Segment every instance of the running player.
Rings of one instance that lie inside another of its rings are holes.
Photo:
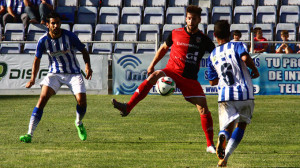
[[[148,77],[137,89],[128,103],[121,103],[114,99],[112,101],[113,106],[118,109],[123,117],[127,116],[130,112],[137,104],[140,101],[145,98],[150,90],[160,77],[167,76],[171,77],[176,83],[176,85],[181,91],[186,100],[195,105],[200,114],[202,126],[204,132],[206,136],[207,144],[207,152],[215,153],[215,149],[213,141],[213,121],[209,110],[207,104],[205,95],[201,86],[197,80],[197,76],[200,66],[200,62],[205,52],[211,52],[215,47],[214,43],[197,28],[201,20],[200,16],[201,16],[202,9],[197,6],[191,5],[187,7],[186,14],[186,20],[187,26],[183,28],[174,29],[168,37],[165,43],[161,46],[147,70]],[[154,71],[155,66],[165,55],[168,50],[171,46],[170,58],[165,69]]]
[[[41,56],[44,52],[48,52],[49,64],[49,71],[47,75],[40,84],[42,87],[40,97],[36,106],[33,111],[30,119],[28,133],[25,135],[20,137],[21,142],[30,143],[34,132],[43,114],[43,110],[51,96],[56,94],[60,87],[64,84],[68,86],[74,95],[77,102],[76,110],[77,110],[75,123],[79,136],[81,140],[86,140],[87,134],[82,122],[82,120],[86,112],[87,103],[86,100],[86,90],[83,78],[80,72],[79,64],[75,54],[76,53],[76,49],[82,52],[83,57],[85,64],[86,79],[90,80],[92,76],[92,72],[89,55],[85,47],[74,33],[66,30],[60,29],[61,23],[60,16],[56,13],[53,12],[48,15],[47,21],[47,25],[49,32],[42,36],[37,43],[37,48],[33,64],[32,71],[31,80],[26,84],[26,88],[29,88],[35,84],[35,80],[39,69]]]
[[[254,107],[254,99],[253,86],[251,78],[258,78],[259,73],[253,61],[249,55],[246,46],[241,42],[229,42],[230,34],[230,26],[227,21],[223,20],[215,22],[214,35],[219,45],[218,47],[214,49],[208,59],[208,77],[211,85],[218,85],[219,116],[220,130],[218,138],[217,151],[217,155],[220,159],[218,165],[220,167],[226,167],[229,156],[232,154],[242,139],[247,125],[250,123]],[[247,68],[248,67],[252,70],[250,74]],[[228,140],[227,146],[225,145]]]

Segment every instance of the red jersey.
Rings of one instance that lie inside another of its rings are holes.
[[[193,34],[188,33],[185,27],[181,28],[175,29],[171,32],[166,41],[166,45],[171,46],[170,58],[166,66],[168,68],[172,69],[181,75],[186,78],[197,80],[197,75],[200,68],[200,62],[202,58],[206,51],[210,53],[214,50],[215,46],[211,39],[200,31]]]
[[[256,43],[255,42],[254,49],[259,51],[263,49],[265,48],[263,47],[269,44],[266,43]],[[267,39],[263,37],[262,38],[258,40],[257,37],[254,37],[254,41],[267,41]]]

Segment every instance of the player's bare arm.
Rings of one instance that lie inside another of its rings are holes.
[[[169,48],[165,42],[158,50],[153,59],[147,70],[147,75],[149,75],[154,72],[154,68],[157,63],[164,57],[167,52]]]
[[[208,82],[211,84],[209,85],[213,86],[218,85],[219,78],[217,78]]]
[[[35,80],[38,72],[39,71],[40,63],[40,58],[36,57],[35,57],[32,68],[32,72],[30,81],[26,84],[26,88],[30,88],[35,84]]]
[[[260,76],[260,75],[257,68],[256,67],[252,59],[249,54],[246,54],[241,57],[241,58],[250,69],[252,70],[250,76],[251,74],[251,78],[254,79]]]
[[[80,52],[82,52],[84,61],[85,63],[85,68],[86,78],[87,80],[91,80],[93,71],[92,71],[91,67],[90,58],[89,54],[85,48]]]

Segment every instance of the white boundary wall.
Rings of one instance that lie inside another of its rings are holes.
[[[42,80],[44,76],[48,73],[48,67],[49,63],[48,59],[48,55],[44,54],[41,60],[41,64],[40,68],[35,84],[32,88],[28,89],[25,88],[26,83],[30,80],[32,68],[32,64],[34,59],[34,54],[0,54],[0,95],[21,95],[40,94],[41,89],[39,84]],[[108,94],[108,60],[107,55],[100,55],[90,54],[91,62],[93,73],[92,80],[84,80],[87,90],[87,94]],[[57,94],[72,94],[67,86],[62,86]],[[77,54],[77,58],[80,64],[82,71],[85,72],[85,65],[81,54]]]

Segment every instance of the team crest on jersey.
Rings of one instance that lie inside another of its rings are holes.
[[[199,43],[201,42],[201,37],[196,37],[196,42]]]

